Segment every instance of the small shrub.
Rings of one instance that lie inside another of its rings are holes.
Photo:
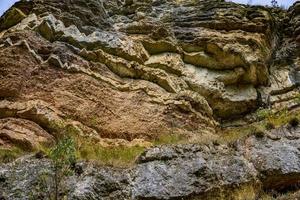
[[[268,109],[260,109],[256,111],[256,115],[258,119],[258,120],[262,120],[268,118],[271,114],[272,116],[272,111]]]
[[[47,155],[51,162],[51,170],[50,171],[46,169],[43,173],[41,173],[39,177],[39,181],[37,190],[32,195],[37,199],[39,195],[43,195],[43,199],[54,200],[59,200],[62,194],[65,192],[63,182],[65,178],[73,173],[73,167],[76,161],[76,150],[74,141],[70,138],[64,138],[57,143],[52,149],[48,150]],[[38,157],[43,156],[42,153],[38,153]]]
[[[75,164],[76,160],[76,153],[75,144],[72,138],[66,138],[60,141],[59,141],[57,145],[50,151],[49,156],[52,162],[54,173],[53,181],[54,183],[54,200],[58,200],[61,187],[61,183],[64,177],[65,177],[71,174],[72,172],[71,167]]]

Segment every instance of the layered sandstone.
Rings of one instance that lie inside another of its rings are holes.
[[[20,1],[1,18],[1,69],[0,95],[3,100],[27,105],[30,100],[40,100],[47,103],[55,113],[70,121],[78,122],[101,137],[126,139],[141,138],[147,139],[174,132],[197,135],[213,133],[219,119],[225,119],[237,117],[255,110],[262,103],[268,103],[280,91],[293,90],[298,81],[297,72],[290,72],[289,64],[278,69],[278,64],[270,65],[278,45],[283,45],[287,48],[297,46],[297,26],[294,35],[283,35],[284,39],[278,37],[277,32],[283,21],[296,25],[297,11],[275,13],[263,7],[251,7],[219,1],[111,1],[107,2],[91,1],[77,1],[73,2],[52,0],[47,2],[37,1]],[[290,73],[295,75],[296,79],[290,79]],[[292,63],[298,64],[295,55]]]
[[[164,135],[184,135],[194,144],[196,139],[208,138],[212,141],[221,134],[219,129],[240,119],[247,124],[258,108],[268,108],[272,111],[283,108],[291,111],[299,106],[300,60],[300,3],[296,2],[289,10],[256,6],[248,6],[217,0],[114,0],[107,1],[95,0],[30,0],[17,3],[0,18],[0,146],[4,148],[18,147],[24,150],[35,150],[41,145],[50,145],[65,135],[75,135],[97,141],[103,147],[118,145],[150,147],[152,141]],[[75,175],[66,180],[70,199],[252,199],[258,198],[262,190],[286,190],[298,183],[300,178],[299,127],[285,127],[271,130],[261,138],[251,136],[227,145],[214,144],[204,145],[195,144],[153,147],[141,155],[132,169],[120,170],[81,163],[84,173]],[[17,191],[21,188],[33,188],[39,166],[48,170],[49,163],[47,159],[38,160],[26,157],[16,162],[0,166],[0,199],[4,194],[7,199],[25,199],[30,194],[25,192],[19,197]],[[12,175],[19,172],[17,179]]]

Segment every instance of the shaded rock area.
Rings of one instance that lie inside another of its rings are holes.
[[[299,66],[299,40],[297,39],[299,35],[298,31],[299,9],[300,3],[297,1],[293,6],[289,8],[287,17],[282,19],[283,24],[278,27],[284,30],[283,32],[277,32],[276,37],[281,39],[277,41],[276,48],[277,51],[273,53],[273,58],[270,64],[270,68],[269,87],[261,87],[262,101],[264,103],[275,108],[286,107],[284,106],[290,107],[297,106],[297,101],[294,100],[298,98],[299,90],[300,77]]]
[[[75,168],[81,169],[79,174],[76,170],[74,175],[67,177],[64,183],[70,199],[187,199],[258,199],[262,189],[269,190],[281,190],[300,183],[300,128],[285,127],[280,129],[272,130],[268,135],[261,137],[252,136],[230,145],[220,145],[216,144],[200,145],[195,144],[167,146],[161,146],[149,149],[142,154],[131,169],[116,169],[100,166],[90,163],[77,163]],[[35,190],[39,177],[46,171],[51,171],[51,165],[47,159],[38,159],[28,156],[19,159],[12,163],[0,165],[0,180],[1,194],[4,199],[28,199],[33,195],[37,195],[41,190]]]

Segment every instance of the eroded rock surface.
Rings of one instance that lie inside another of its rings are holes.
[[[60,1],[54,0],[46,1],[20,1],[1,18],[4,24],[1,28],[1,67],[0,98],[25,103],[32,100],[42,100],[64,115],[66,119],[79,122],[102,137],[127,139],[140,138],[147,139],[174,132],[190,135],[212,134],[217,124],[216,119],[233,118],[254,110],[260,105],[281,102],[276,95],[284,93],[286,99],[293,99],[298,81],[297,25],[297,4],[287,12],[259,7],[249,7],[221,1],[128,1],[124,2],[118,1],[103,2],[99,1]],[[286,64],[278,65],[280,56],[285,56]],[[289,33],[288,28],[293,29],[293,34]],[[278,32],[281,28],[286,31]],[[277,52],[282,47],[286,48]]]
[[[261,188],[279,190],[298,184],[300,179],[300,128],[286,127],[274,130],[262,137],[253,136],[230,145],[220,145],[216,144],[200,145],[193,144],[187,145],[161,146],[149,149],[140,156],[136,165],[130,169],[116,169],[94,165],[90,163],[78,163],[75,169],[81,169],[79,175],[77,170],[73,176],[67,178],[64,183],[67,188],[69,199],[162,199],[166,200],[175,199],[259,199]],[[47,159],[38,159],[31,157],[24,157],[12,163],[0,166],[0,184],[2,195],[6,199],[28,199],[28,196],[41,193],[42,189],[36,189],[38,177],[46,171],[51,171],[51,165]]]
[[[298,1],[287,10],[241,5],[220,0],[112,0],[108,1],[94,0],[30,0],[17,3],[0,18],[0,147],[16,146],[25,150],[35,149],[42,144],[50,144],[63,135],[76,134],[86,138],[91,138],[106,147],[115,145],[151,147],[151,141],[165,135],[179,134],[192,138],[214,138],[220,123],[245,116],[260,107],[277,108],[285,107],[289,109],[299,106],[300,60],[299,44],[300,22],[300,5]],[[300,178],[299,137],[299,128],[284,127],[272,131],[262,138],[250,137],[230,145],[196,145],[160,146],[149,149],[140,157],[133,169],[119,170],[82,163],[83,173],[75,175],[66,180],[71,199],[256,199],[262,188],[266,190],[282,190],[298,183]],[[39,160],[26,157],[10,164],[0,166],[0,194],[7,199],[27,199],[30,194],[40,173],[51,168],[48,159]]]

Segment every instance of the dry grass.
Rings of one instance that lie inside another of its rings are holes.
[[[102,165],[107,165],[117,167],[129,167],[133,165],[136,159],[145,149],[144,147],[134,146],[133,147],[119,146],[104,147],[98,144],[86,142],[83,142],[77,149],[77,155],[79,159],[84,160],[93,161],[98,163]]]
[[[296,110],[288,111],[287,109],[283,109],[279,111],[275,112],[267,109],[262,109],[264,110],[258,110],[256,114],[256,118],[260,120],[251,124],[239,127],[235,127],[223,129],[219,131],[220,139],[219,137],[218,142],[224,144],[233,142],[237,140],[245,138],[251,135],[254,135],[258,137],[263,136],[264,133],[271,129],[278,128],[285,125],[289,124],[292,125],[299,121],[300,117],[300,110]]]
[[[18,148],[14,147],[12,148],[8,148],[10,149],[4,148],[0,148],[0,163],[6,163],[14,161],[14,160],[23,155],[24,155],[25,152]]]
[[[186,143],[188,142],[188,138],[186,136],[178,134],[163,134],[153,141],[151,142],[155,145],[170,144],[175,144]]]
[[[227,128],[225,129],[219,130],[219,133],[220,137],[216,140],[221,144],[226,144],[234,142],[238,140],[246,138],[250,136],[250,135],[254,135],[259,137],[262,134],[264,134],[265,129],[263,125],[259,123],[254,123],[249,125],[238,127]]]
[[[95,141],[90,140],[85,138],[76,137],[77,150],[77,154],[79,159],[92,161],[96,162],[100,164],[113,166],[118,167],[128,167],[132,166],[139,155],[145,151],[146,147],[136,146],[113,146],[105,147]],[[186,142],[186,138],[182,135],[176,134],[170,135],[163,135],[152,141],[153,145],[172,144],[177,144]]]
[[[227,144],[235,141],[241,139],[248,137],[250,135],[254,135],[257,137],[263,137],[266,132],[271,128],[279,127],[283,125],[287,124],[293,119],[300,117],[300,112],[290,111],[285,109],[274,113],[268,110],[261,110],[257,111],[257,116],[261,121],[256,122],[245,126],[225,129],[221,130],[218,138],[210,137],[205,139],[197,137],[192,139],[180,134],[165,134],[160,136],[152,141],[153,145],[174,144],[199,143],[200,144],[213,142],[217,142],[221,144]],[[118,167],[128,167],[134,164],[136,159],[145,149],[144,147],[136,146],[115,146],[105,147],[98,143],[87,138],[81,138],[75,135],[75,140],[77,144],[77,155],[79,159],[84,160],[94,161],[100,164],[113,166]],[[74,137],[75,134],[70,134]]]
[[[261,120],[245,126],[243,126],[223,129],[219,130],[219,134],[206,136],[196,135],[189,137],[175,133],[173,134],[164,134],[151,141],[153,145],[174,144],[183,144],[190,143],[205,144],[213,142],[216,142],[220,144],[226,144],[231,143],[240,139],[246,138],[250,135],[254,135],[257,137],[263,137],[265,133],[270,129],[279,127],[288,124],[292,125],[300,119],[300,110],[289,111],[285,109],[275,112],[270,110],[262,109],[256,112],[256,117]],[[79,136],[78,131],[71,127],[63,135],[71,136],[76,141],[76,153],[78,158],[82,160],[86,160],[98,162],[99,164],[123,167],[127,167],[133,165],[136,159],[145,149],[144,147],[136,146],[113,146],[107,147],[101,146],[101,144],[91,139]],[[0,162],[8,162],[18,157],[24,153],[23,151],[17,148],[11,149],[0,149]],[[42,147],[37,150],[47,152],[48,147]]]
[[[279,194],[275,192],[271,193],[273,192],[265,192],[262,194],[261,195],[259,199],[262,200],[299,200],[300,198],[300,191],[291,191],[283,194]]]
[[[300,119],[300,110],[293,110],[289,111],[287,108],[274,112],[273,110],[273,112],[269,110],[265,109],[263,110],[259,110],[257,113],[257,117],[260,118],[261,118],[262,122],[264,125],[268,123],[274,125],[274,127],[278,128],[279,127],[287,124],[290,123],[291,120],[296,119]]]

